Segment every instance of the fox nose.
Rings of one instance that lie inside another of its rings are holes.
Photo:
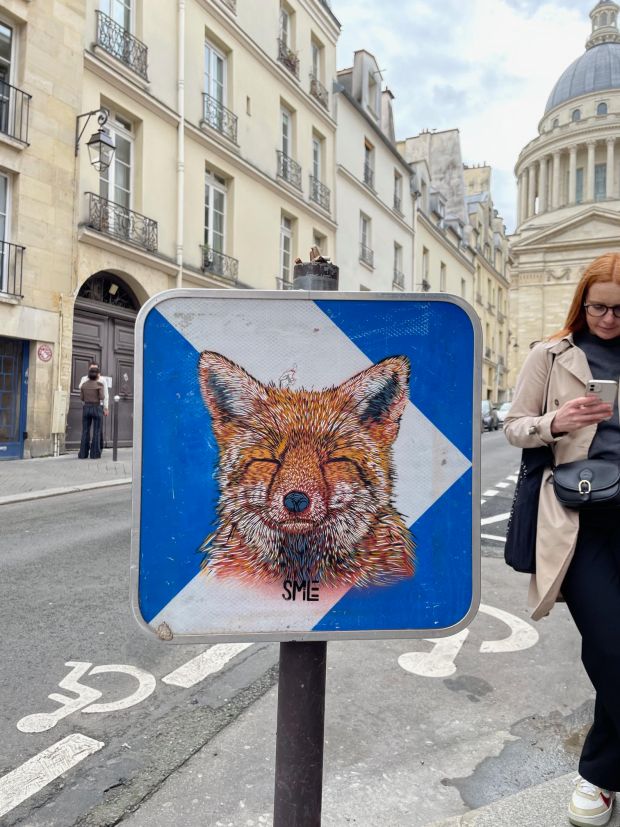
[[[306,510],[310,503],[309,497],[305,493],[298,491],[293,491],[286,494],[283,501],[286,509],[293,513],[300,513]]]

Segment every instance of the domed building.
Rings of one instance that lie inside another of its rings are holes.
[[[513,261],[510,314],[511,328],[511,370],[509,380],[512,385],[532,343],[562,327],[575,285],[587,265],[599,254],[620,249],[620,32],[618,28],[619,4],[602,0],[591,10],[592,32],[586,44],[586,51],[563,72],[550,94],[536,137],[521,152],[515,168],[518,185],[517,228],[511,240],[511,253]]]

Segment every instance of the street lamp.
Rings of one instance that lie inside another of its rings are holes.
[[[101,172],[107,169],[111,165],[115,150],[115,145],[111,137],[103,128],[108,119],[109,113],[105,108],[101,108],[77,116],[76,123],[75,155],[78,156],[80,141],[92,116],[96,114],[99,126],[98,132],[92,134],[87,143],[90,161],[91,164],[97,172]],[[80,120],[85,117],[86,120],[80,131]]]

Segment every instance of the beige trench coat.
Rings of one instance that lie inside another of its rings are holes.
[[[551,423],[558,408],[569,400],[585,395],[586,383],[593,378],[584,352],[574,344],[570,334],[562,339],[537,344],[528,355],[518,379],[512,404],[504,425],[504,431],[510,443],[521,448],[549,445],[553,450],[556,465],[587,458],[597,425],[591,425],[557,438],[551,434]],[[551,469],[546,469],[543,474],[538,511],[536,554],[536,572],[531,578],[529,594],[530,605],[533,609],[532,618],[537,620],[548,614],[558,598],[563,580],[574,553],[579,526],[579,511],[562,507],[554,495]]]

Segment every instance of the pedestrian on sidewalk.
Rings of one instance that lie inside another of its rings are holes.
[[[583,476],[578,478],[577,491],[585,497],[576,508],[564,507],[554,491],[554,471],[550,466],[543,473],[538,506],[536,549],[536,572],[531,577],[530,594],[534,620],[546,616],[558,599],[564,599],[582,637],[582,661],[596,691],[594,721],[583,748],[568,813],[572,825],[605,825],[610,821],[615,794],[620,788],[620,633],[620,506],[602,508],[585,501],[588,485],[580,486]],[[598,258],[588,267],[577,285],[563,329],[532,347],[517,381],[513,403],[504,425],[504,432],[511,444],[524,448],[551,446],[557,485],[561,464],[582,462],[576,466],[578,473],[591,473],[592,460],[605,460],[604,467],[616,473],[620,467],[620,429],[617,388],[613,406],[585,393],[589,380],[618,380],[620,376],[620,253],[609,253]]]
[[[101,457],[101,430],[103,415],[104,390],[102,382],[99,378],[99,367],[93,364],[88,370],[88,379],[80,386],[80,394],[83,405],[82,428],[81,442],[78,457],[82,459],[89,458],[97,459]]]
[[[103,416],[107,417],[109,413],[109,389],[106,381],[102,380],[104,392],[104,397],[102,405],[103,409]],[[97,369],[97,378],[101,379],[100,368],[97,362],[91,362],[88,367],[89,370],[93,369]],[[102,452],[104,447],[103,430],[103,421],[100,433],[100,449]],[[81,390],[82,385],[90,378],[86,375],[81,377],[78,386]]]

